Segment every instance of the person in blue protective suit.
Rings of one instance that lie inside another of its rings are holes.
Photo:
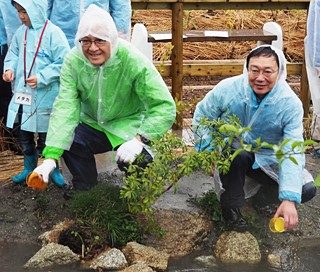
[[[307,34],[305,40],[305,57],[306,65],[309,87],[311,95],[313,111],[313,115],[311,129],[311,135],[312,139],[316,141],[320,141],[320,1],[316,0],[311,0],[308,11],[307,22]],[[317,151],[317,154],[320,158],[320,151]]]
[[[71,1],[59,0],[49,0],[49,10],[48,8],[49,19],[63,30],[67,37],[71,49],[74,45],[74,40],[78,25],[81,17],[90,4],[94,4],[105,10],[109,12],[115,23],[119,36],[120,37],[129,40],[130,39],[131,25],[131,0],[75,0]]]
[[[11,0],[0,0],[0,72],[1,76],[3,73],[4,57],[5,58],[11,39],[14,33],[19,26],[21,26],[21,22],[19,18],[15,8],[11,4]],[[8,106],[12,96],[11,83],[9,82],[5,82],[0,76],[0,120],[2,120],[2,123],[6,146],[13,151],[17,151],[18,149],[14,140],[15,137],[11,135],[15,133],[13,131],[9,131],[9,129],[4,127],[6,123],[7,118]]]
[[[20,183],[24,181],[29,173],[37,166],[38,156],[42,151],[45,146],[46,133],[48,129],[49,119],[51,113],[54,100],[57,95],[59,88],[59,80],[60,72],[64,58],[70,49],[66,38],[62,30],[50,22],[47,18],[47,0],[32,0],[28,1],[20,0],[16,0],[12,2],[18,13],[20,19],[23,25],[18,28],[13,37],[7,54],[5,58],[3,80],[14,83],[14,94],[9,105],[7,121],[7,127],[12,128],[17,121],[19,125],[20,129],[18,136],[18,141],[24,155],[24,170],[19,174],[12,178],[13,182]],[[64,185],[64,180],[57,167],[50,177],[54,182],[60,186]],[[37,145],[35,142],[35,133],[37,133]]]
[[[243,74],[223,80],[197,104],[193,120],[196,142],[195,148],[200,152],[205,149],[212,150],[210,129],[202,127],[200,123],[201,119],[206,118],[213,120],[220,118],[226,120],[227,116],[237,115],[243,126],[252,129],[243,135],[243,141],[254,146],[256,139],[261,138],[261,142],[266,142],[270,144],[276,144],[290,138],[290,142],[286,144],[285,150],[291,150],[291,142],[296,141],[303,141],[303,112],[302,103],[286,82],[286,62],[283,52],[269,45],[263,45],[252,50],[247,57]],[[227,224],[227,228],[231,230],[242,231],[248,230],[249,226],[245,219],[242,215],[240,209],[245,203],[245,193],[244,188],[246,175],[267,186],[271,186],[276,181],[279,185],[279,193],[278,197],[281,203],[275,213],[275,217],[284,216],[286,230],[292,229],[298,224],[298,216],[296,205],[309,200],[315,196],[317,188],[313,186],[313,179],[309,172],[304,168],[305,162],[305,154],[295,154],[294,156],[299,165],[294,164],[291,160],[285,160],[280,166],[272,150],[268,149],[263,149],[257,153],[243,151],[234,158],[227,174],[219,174],[216,169],[214,178],[218,178],[222,188],[219,194],[223,217]],[[234,151],[241,146],[235,139],[231,146]]]
[[[125,171],[130,163],[136,163],[143,167],[153,160],[153,155],[150,148],[150,140],[159,139],[165,132],[171,128],[176,116],[176,109],[174,101],[168,89],[161,76],[153,64],[141,52],[128,42],[119,38],[112,18],[108,12],[93,4],[88,7],[81,19],[75,39],[76,45],[66,57],[61,71],[60,90],[55,102],[53,112],[50,120],[46,146],[43,152],[45,159],[43,163],[34,170],[46,180],[55,167],[55,161],[62,156],[72,175],[72,185],[75,190],[88,190],[97,184],[98,175],[94,155],[110,151],[116,151],[115,160],[121,170]],[[140,164],[136,158],[140,153],[144,155]],[[69,197],[67,191],[64,197]]]

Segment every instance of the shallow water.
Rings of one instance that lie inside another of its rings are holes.
[[[319,271],[320,259],[320,239],[304,240],[299,246],[299,250],[292,256],[288,259],[281,269],[272,268],[264,257],[260,263],[255,265],[236,263],[238,264],[224,264],[218,261],[207,266],[199,263],[194,259],[198,256],[211,254],[207,252],[196,252],[184,257],[170,259],[169,264],[168,272],[250,272],[269,272],[273,271],[290,272],[295,272],[299,271],[304,272],[312,272]],[[40,245],[15,243],[10,243],[0,242],[0,272],[58,272],[95,271],[93,270],[85,270],[78,264],[63,266],[51,267],[47,269],[24,269],[23,265],[40,249]]]
[[[80,271],[79,266],[79,264],[68,265],[66,266],[51,267],[47,269],[26,269],[22,267],[41,247],[41,245],[30,244],[14,243],[0,242],[0,272],[63,272],[71,272]],[[94,271],[92,270],[86,270],[89,271]],[[85,270],[81,270],[82,271],[87,271]]]

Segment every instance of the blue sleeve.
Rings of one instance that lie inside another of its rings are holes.
[[[0,8],[0,47],[6,44],[7,44],[7,39],[4,23],[1,10]]]
[[[212,129],[201,127],[201,119],[207,119],[210,121],[218,119],[222,115],[224,111],[223,92],[223,87],[221,88],[219,84],[206,95],[204,99],[197,104],[193,119],[193,128],[195,140],[195,148],[198,152],[205,150],[211,151],[214,147],[210,145],[212,137]]]
[[[131,25],[131,1],[129,0],[110,0],[110,13],[115,23],[117,30],[120,32],[128,33],[130,31]]]
[[[48,18],[50,18],[53,5],[53,0],[48,0],[48,5],[47,14]]]
[[[13,70],[16,76],[16,72],[19,55],[19,36],[20,31],[18,29],[17,31],[13,37],[12,41],[10,45],[7,53],[5,59],[4,63],[4,67],[3,71],[9,70]]]

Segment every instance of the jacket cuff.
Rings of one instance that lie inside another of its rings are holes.
[[[279,193],[279,199],[280,201],[287,200],[294,202],[298,203],[296,204],[301,204],[301,195],[297,193],[288,191],[284,191]]]
[[[62,155],[64,151],[63,149],[55,147],[50,146],[46,146],[43,151],[42,153],[45,158],[47,159],[51,158],[50,159],[60,160],[59,159]]]

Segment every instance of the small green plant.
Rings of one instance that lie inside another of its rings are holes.
[[[165,51],[161,56],[160,64],[159,69],[161,73],[164,71],[164,66],[166,61],[170,60],[172,52],[172,51],[174,47],[172,43],[168,43],[168,45],[165,49]]]
[[[83,259],[85,256],[85,242],[80,233],[76,231],[71,231],[71,234],[74,235],[74,236],[79,238],[81,242],[81,255]]]
[[[217,222],[221,222],[223,218],[222,216],[222,212],[220,203],[215,192],[214,191],[210,191],[205,193],[200,197],[195,197],[190,199],[190,202],[196,205],[208,214],[209,214],[212,221]]]
[[[49,200],[46,194],[46,191],[39,191],[36,197],[36,205],[35,209],[37,213],[38,218],[42,218],[46,213],[48,210],[49,204]]]
[[[142,229],[135,215],[129,212],[126,202],[122,199],[119,198],[119,188],[113,186],[109,186],[101,184],[88,191],[76,192],[70,202],[70,207],[71,211],[75,217],[75,220],[78,230],[72,232],[73,235],[80,238],[82,244],[85,249],[83,255],[91,254],[95,247],[103,247],[104,245],[115,246],[122,246],[131,241],[142,242]]]

